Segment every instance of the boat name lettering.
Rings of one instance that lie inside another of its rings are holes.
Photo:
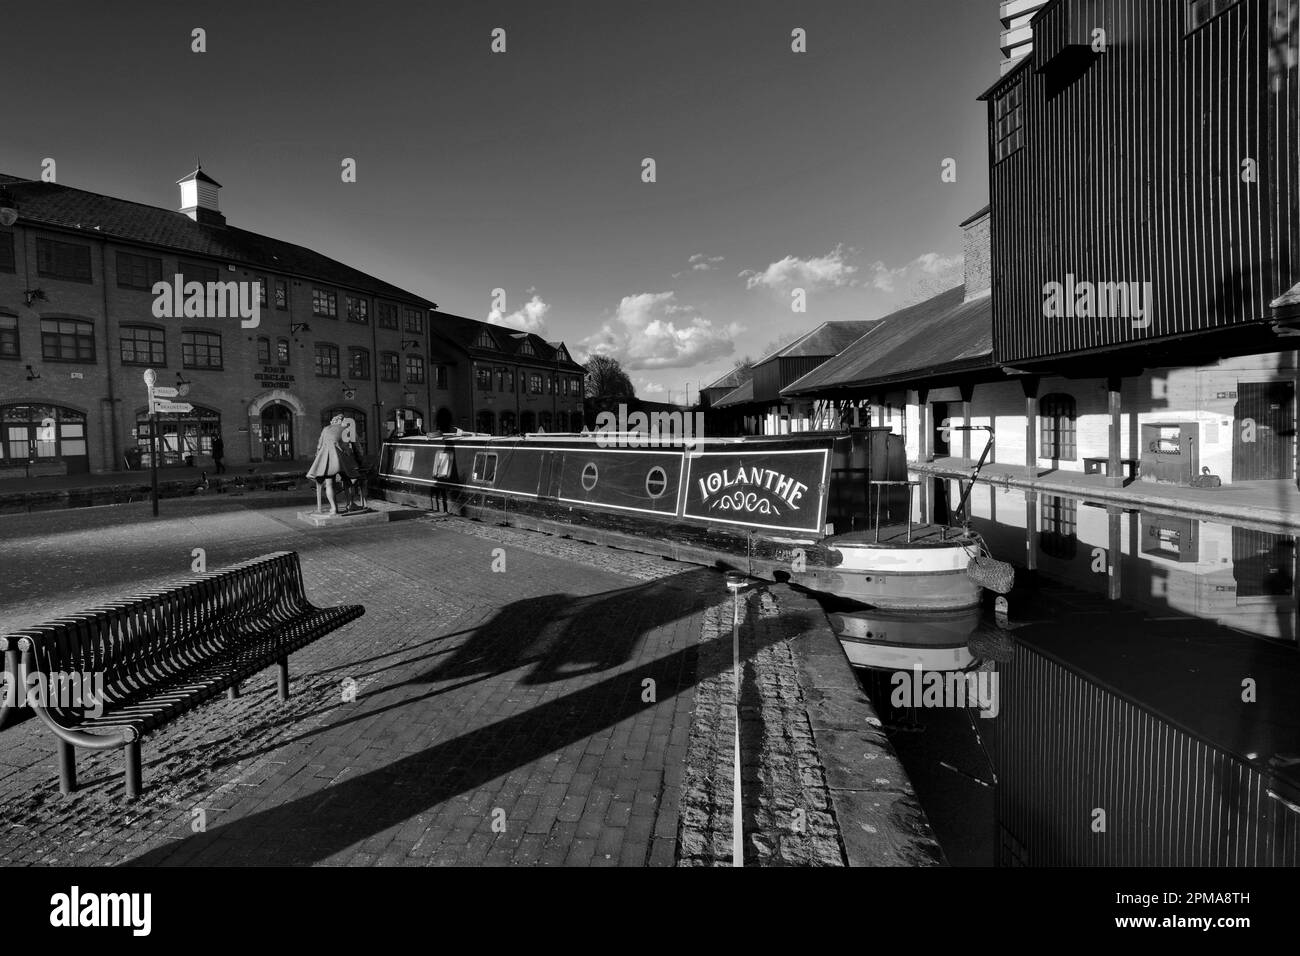
[[[742,466],[734,471],[725,468],[698,479],[702,502],[726,489],[737,488],[735,492],[724,495],[710,505],[725,510],[741,510],[766,514],[773,513],[775,506],[767,497],[760,497],[758,491],[769,492],[794,510],[799,510],[799,500],[808,489],[807,485],[780,472],[758,467],[747,468]],[[737,486],[744,486],[757,490],[746,493]]]

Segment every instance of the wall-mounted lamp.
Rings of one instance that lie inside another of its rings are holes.
[[[292,323],[290,329],[291,334],[295,334],[299,332],[311,332],[308,323],[302,322],[298,322],[296,323]]]
[[[190,388],[191,382],[183,378],[182,373],[178,371],[176,377],[176,385],[178,397],[184,397],[188,395]]]
[[[26,365],[27,375],[27,381],[32,381],[39,380],[41,377],[39,373],[34,372],[32,366],[29,364]]]
[[[39,288],[24,290],[25,303],[29,308],[35,300],[43,301],[47,301],[47,297],[43,290]]]
[[[413,340],[401,340],[398,347],[405,351],[408,347],[414,348],[418,348],[421,344],[419,340],[411,339]]]

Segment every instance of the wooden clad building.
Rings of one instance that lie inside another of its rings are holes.
[[[1289,347],[1268,324],[1289,318],[1273,305],[1300,281],[1300,212],[1296,201],[1300,167],[1296,51],[1300,0],[1054,0],[1035,15],[1033,52],[984,94],[989,112],[995,355],[1000,362],[1017,364],[1091,354],[1099,349],[1130,348],[1142,356],[1192,354],[1173,343],[1190,336],[1219,356]]]

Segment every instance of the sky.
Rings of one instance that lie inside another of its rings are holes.
[[[533,330],[567,343],[579,362],[594,352],[618,357],[644,398],[680,402],[736,363],[827,320],[872,319],[961,282],[961,221],[987,203],[986,112],[976,97],[998,77],[998,0],[434,0],[430,2],[151,2],[109,3],[11,4],[4,14],[0,172],[38,179],[43,158],[55,158],[59,183],[167,208],[179,207],[177,181],[197,162],[221,184],[220,207],[231,225],[305,245],[438,303],[444,311]],[[356,160],[356,182],[343,182],[343,159]],[[205,30],[206,53],[192,52],[194,29]],[[806,53],[791,50],[796,28],[806,35]],[[794,289],[804,289],[805,312],[792,310]],[[491,50],[496,29],[504,30],[505,52]],[[940,177],[948,159],[955,160],[955,183]]]

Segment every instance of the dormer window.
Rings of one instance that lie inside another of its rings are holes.
[[[536,352],[530,341],[525,336],[520,343],[517,354],[525,356],[536,356]]]
[[[491,334],[485,328],[478,335],[474,343],[475,347],[494,350],[499,350],[499,346]]]

